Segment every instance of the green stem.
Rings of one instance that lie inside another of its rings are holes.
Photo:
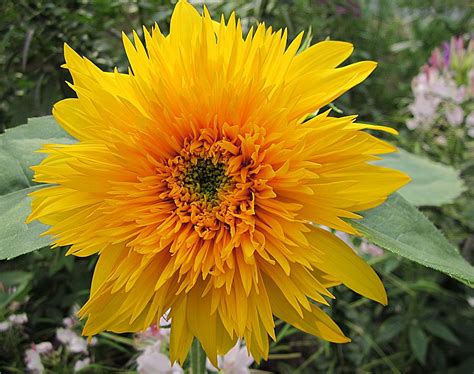
[[[204,351],[201,345],[197,339],[194,339],[191,348],[190,355],[190,359],[191,367],[190,365],[191,374],[207,374],[206,365],[206,356]]]

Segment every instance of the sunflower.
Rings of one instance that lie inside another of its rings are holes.
[[[125,35],[123,41],[130,64],[129,73],[104,72],[65,44],[65,67],[71,72],[77,97],[55,103],[53,114],[58,123],[79,141],[71,145],[45,145],[42,151],[48,155],[35,169],[35,181],[51,185],[33,193],[31,220],[37,219],[48,225],[55,246],[70,246],[67,254],[84,257],[98,254],[89,299],[78,314],[87,320],[82,334],[91,336],[107,329],[118,333],[140,331],[157,322],[168,309],[171,320],[170,359],[183,363],[195,336],[214,363],[243,337],[254,359],[268,358],[269,336],[275,340],[274,316],[306,332],[338,344],[351,341],[320,307],[334,297],[328,288],[342,283],[359,294],[386,305],[386,292],[376,273],[343,242],[318,224],[357,235],[348,219],[362,218],[357,212],[377,206],[409,180],[403,173],[371,164],[377,155],[395,151],[394,147],[362,130],[370,129],[396,133],[389,128],[355,122],[355,116],[331,117],[328,112],[314,113],[362,81],[373,71],[377,64],[368,60],[337,68],[354,50],[350,43],[325,40],[299,53],[302,33],[287,46],[287,31],[274,31],[262,24],[243,35],[241,23],[232,14],[228,20],[213,21],[206,9],[201,16],[187,1],[179,1],[172,15],[169,35],[164,37],[156,24],[151,31],[143,28],[145,46],[135,32],[133,44]]]

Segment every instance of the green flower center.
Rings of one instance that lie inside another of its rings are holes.
[[[195,193],[201,196],[205,201],[212,202],[217,202],[219,190],[223,188],[227,184],[230,179],[225,172],[225,165],[220,162],[213,162],[213,160],[209,158],[198,158],[196,163],[192,164],[187,171],[184,180],[184,185],[189,189],[191,193]]]

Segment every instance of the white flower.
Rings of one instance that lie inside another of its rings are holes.
[[[208,370],[216,372],[220,370],[221,373],[226,374],[246,374],[250,373],[249,367],[254,361],[253,357],[249,354],[246,346],[241,344],[240,340],[238,340],[236,345],[226,354],[218,357],[218,363],[219,369],[215,368],[208,359],[206,365]]]
[[[65,345],[70,352],[75,353],[86,353],[88,352],[87,348],[88,344],[87,345],[87,340],[79,336],[73,331],[69,329],[61,328],[56,329],[56,336],[59,341]]]
[[[11,322],[9,321],[2,321],[4,322],[0,322],[0,332],[3,332],[9,330],[11,326]]]
[[[40,354],[36,350],[33,346],[31,349],[27,349],[25,352],[25,363],[27,367],[28,371],[29,371],[35,374],[42,374],[44,371],[44,367],[41,360]]]
[[[58,328],[56,331],[56,337],[61,343],[65,344],[69,344],[69,343],[77,334],[73,331],[69,329],[63,328]]]
[[[183,369],[176,363],[172,366],[168,357],[160,352],[160,341],[157,341],[156,343],[147,347],[144,351],[137,359],[137,370],[139,374],[179,374],[184,373]]]
[[[73,353],[87,353],[88,351],[87,346],[88,348],[87,340],[76,335],[69,343],[68,346],[69,351]]]
[[[451,99],[454,97],[453,92],[453,87],[452,82],[439,76],[439,75],[432,74],[433,79],[431,79],[430,86],[430,91],[436,96],[445,99]]]
[[[75,365],[74,366],[74,372],[77,372],[90,365],[90,358],[86,358],[81,360],[76,361]]]
[[[451,126],[458,126],[463,123],[464,115],[462,108],[458,105],[466,101],[467,91],[465,87],[458,87],[456,83],[450,75],[437,71],[436,69],[428,68],[414,78],[412,82],[412,90],[414,94],[414,100],[408,107],[413,117],[406,122],[407,127],[412,130],[421,127],[428,129],[435,124],[439,114],[439,109],[441,105],[445,108],[445,117]]]
[[[462,108],[460,106],[456,105],[447,109],[445,114],[446,118],[450,125],[454,126],[458,126],[461,125],[464,119],[464,112]]]
[[[474,111],[470,113],[466,118],[466,125],[470,127],[474,127]]]
[[[21,313],[23,314],[14,314],[9,316],[8,320],[14,325],[21,325],[25,324],[28,320],[26,313]]]
[[[436,114],[438,107],[440,103],[440,98],[431,98],[427,95],[423,94],[415,96],[415,99],[413,103],[409,105],[409,109],[417,121],[417,123],[432,122]]]
[[[53,347],[51,343],[52,342],[45,341],[47,342],[42,342],[38,344],[35,345],[35,350],[40,354],[47,354],[53,351]]]

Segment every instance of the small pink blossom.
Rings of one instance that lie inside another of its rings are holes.
[[[456,127],[462,124],[464,119],[464,112],[462,108],[460,106],[456,105],[447,109],[445,115],[447,120],[449,124]]]
[[[46,341],[37,344],[34,346],[36,351],[41,354],[48,354],[52,352],[53,350],[53,346],[51,342]]]
[[[26,350],[25,353],[25,363],[28,370],[29,371],[35,374],[42,374],[44,371],[44,367],[42,363],[40,353],[36,350],[34,346],[31,348]]]
[[[158,340],[156,343],[147,347],[143,352],[137,359],[137,370],[139,374],[155,374],[159,373],[168,374],[180,374],[184,373],[183,369],[176,363],[172,366],[169,359],[165,354],[161,353],[161,345]]]
[[[21,314],[14,314],[9,316],[8,320],[14,325],[22,325],[28,322],[28,318],[25,312]]]
[[[64,344],[71,353],[88,353],[88,348],[87,350],[88,345],[87,340],[83,338],[78,335],[73,331],[69,329],[61,328],[56,329],[56,336],[59,341]]]

